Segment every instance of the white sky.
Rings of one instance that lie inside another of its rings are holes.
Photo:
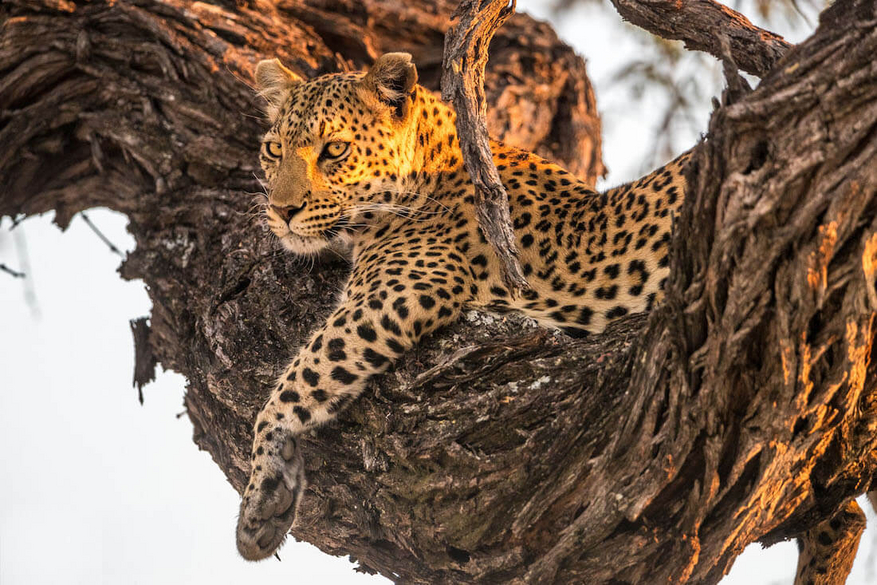
[[[46,217],[29,220],[10,233],[8,220],[0,226],[0,262],[21,269],[18,248],[25,241],[30,263],[27,283],[0,274],[0,585],[156,583],[213,584],[268,581],[345,584],[388,583],[386,579],[359,575],[347,559],[331,557],[306,544],[289,541],[281,551],[282,562],[247,563],[238,556],[233,541],[239,497],[207,454],[199,451],[191,440],[192,424],[181,413],[185,381],[178,374],[160,373],[156,382],[144,388],[145,404],[142,408],[132,387],[133,345],[128,320],[149,314],[150,303],[142,283],[121,281],[116,272],[119,262],[77,216],[64,235]],[[627,93],[608,84],[619,63],[642,49],[635,36],[609,11],[581,9],[554,24],[561,35],[586,57],[604,122],[604,157],[611,172],[606,182],[616,185],[646,170],[660,100],[649,96],[642,102],[631,102]],[[783,543],[764,552],[755,544],[739,558],[723,585],[792,583],[797,553],[793,543]],[[849,585],[873,583],[877,577],[877,531],[870,529],[865,533]],[[125,217],[98,209],[89,216],[118,247],[131,250],[134,241],[125,231]],[[705,127],[710,105],[704,103],[699,128],[680,128],[676,151],[689,147]],[[546,18],[545,2],[521,1],[518,8]],[[28,286],[36,296],[32,304],[25,301]],[[863,504],[873,525],[875,514]]]

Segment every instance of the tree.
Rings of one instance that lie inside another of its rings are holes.
[[[663,10],[659,21],[686,39],[710,29],[705,48],[726,60],[730,88],[717,106],[690,177],[691,191],[678,223],[666,300],[653,314],[629,317],[593,339],[573,340],[534,328],[520,319],[472,314],[414,350],[342,419],[305,439],[310,487],[293,534],[332,554],[351,554],[365,569],[407,582],[523,581],[528,582],[716,582],[747,543],[799,536],[842,513],[852,498],[870,489],[875,473],[877,394],[871,360],[877,253],[877,105],[875,6],[867,0],[840,0],[823,15],[815,35],[797,47],[782,47],[757,65],[764,81],[751,92],[730,65],[769,54],[770,37],[724,10],[690,31],[692,11],[712,14],[713,2],[617,2],[622,5]],[[279,254],[248,211],[260,126],[248,81],[256,60],[273,54],[306,75],[362,67],[387,49],[412,52],[424,83],[437,89],[442,40],[451,2],[233,2],[15,0],[0,8],[5,23],[0,51],[0,214],[19,217],[54,209],[61,228],[80,210],[103,205],[127,214],[138,246],[122,266],[123,277],[144,279],[154,304],[150,323],[136,323],[139,385],[148,381],[156,361],[187,376],[186,403],[198,445],[209,451],[239,491],[247,478],[251,422],[289,352],[328,311],[347,265],[338,259],[309,270]],[[595,101],[582,63],[545,25],[517,15],[500,29],[492,45],[486,87],[494,135],[557,160],[591,181],[602,172]]]

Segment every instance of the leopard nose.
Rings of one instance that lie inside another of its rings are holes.
[[[295,215],[305,208],[306,203],[299,206],[283,206],[271,205],[271,207],[284,221],[288,223]]]

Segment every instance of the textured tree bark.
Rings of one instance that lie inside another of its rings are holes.
[[[704,51],[720,59],[725,57],[718,41],[723,37],[728,40],[731,56],[740,68],[749,73],[762,77],[772,70],[778,61],[790,47],[789,43],[776,34],[753,25],[745,16],[714,0],[610,0],[623,18],[663,38],[683,41],[688,49]]]
[[[756,90],[716,109],[691,176],[691,193],[679,218],[666,301],[649,316],[631,316],[592,339],[574,340],[535,328],[525,320],[471,314],[417,348],[336,423],[304,438],[310,485],[293,535],[401,582],[717,582],[748,542],[773,542],[805,532],[871,487],[877,466],[877,394],[872,356],[877,256],[877,26],[872,2],[839,0],[811,39],[790,50]],[[0,52],[0,214],[18,217],[54,209],[61,227],[79,210],[102,204],[128,214],[138,247],[122,265],[123,277],[144,279],[154,304],[146,355],[188,377],[186,404],[198,446],[208,450],[238,490],[246,479],[251,422],[290,351],[328,311],[347,266],[338,260],[311,267],[280,254],[248,211],[260,128],[252,113],[259,107],[246,84],[257,59],[277,54],[299,73],[312,74],[362,65],[384,50],[412,51],[425,81],[436,86],[449,5],[429,2],[300,3],[70,2],[13,1],[0,7],[4,25]],[[556,159],[592,180],[599,172],[599,123],[583,65],[545,26],[516,15],[497,33],[486,80],[492,133]]]
[[[509,198],[493,160],[487,128],[487,106],[484,93],[484,77],[488,54],[488,46],[496,30],[515,12],[515,1],[493,0],[486,2],[463,0],[451,17],[459,20],[446,35],[443,60],[442,99],[452,104],[457,114],[456,125],[465,167],[475,187],[475,202],[476,216],[486,239],[494,247],[503,275],[503,280],[513,297],[529,287],[518,260],[519,252],[517,248],[509,210]]]

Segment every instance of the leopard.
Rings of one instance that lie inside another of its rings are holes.
[[[475,186],[464,164],[454,109],[418,82],[417,69],[409,53],[388,53],[378,57],[367,72],[332,73],[305,80],[274,58],[257,63],[255,79],[270,126],[258,152],[266,187],[263,219],[281,245],[296,256],[313,257],[339,247],[348,250],[353,265],[336,307],[283,370],[254,423],[250,478],[243,491],[237,528],[237,549],[246,560],[259,560],[271,556],[281,546],[293,524],[307,483],[299,435],[334,419],[362,393],[371,378],[384,372],[428,334],[457,320],[464,311],[517,312],[574,337],[599,334],[615,319],[651,310],[661,300],[669,272],[671,232],[686,192],[693,149],[633,182],[599,192],[564,168],[531,152],[490,140],[493,160],[507,194],[518,259],[528,287],[514,292],[504,282],[500,260],[477,222]],[[808,583],[808,569],[800,570],[798,582]]]
[[[426,335],[457,320],[464,310],[518,311],[544,325],[577,337],[599,333],[611,322],[629,314],[648,311],[659,301],[668,272],[672,218],[684,199],[687,153],[635,182],[600,193],[562,167],[535,154],[491,140],[492,157],[507,193],[521,269],[530,286],[516,295],[503,281],[499,259],[477,223],[475,186],[465,168],[453,109],[418,82],[417,68],[408,53],[387,53],[378,58],[366,73],[333,73],[305,80],[273,58],[256,64],[255,83],[264,99],[270,127],[261,144],[259,157],[268,191],[263,218],[283,247],[298,256],[315,256],[333,245],[348,247],[353,266],[337,307],[301,348],[281,375],[255,422],[250,477],[242,496],[236,543],[243,558],[254,560],[268,557],[281,545],[294,521],[306,482],[298,435],[337,417],[364,389],[370,378],[383,372]]]

